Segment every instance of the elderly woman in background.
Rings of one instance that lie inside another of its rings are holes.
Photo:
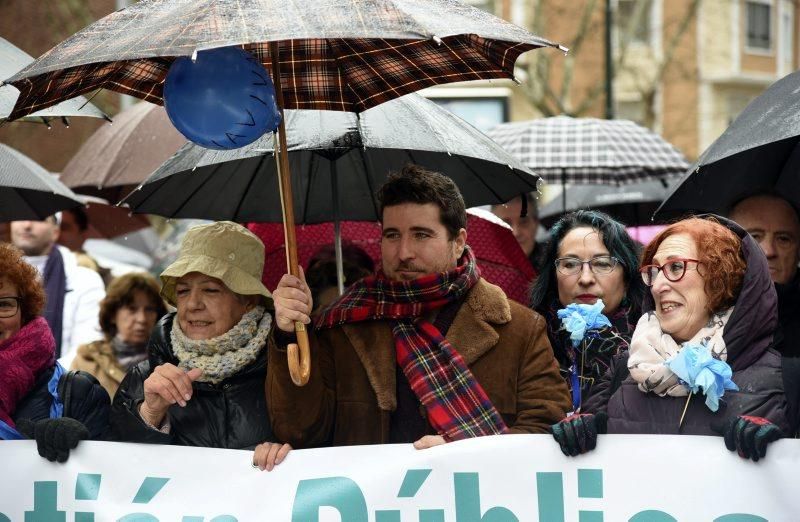
[[[266,341],[273,320],[267,309],[272,297],[260,281],[264,263],[264,246],[258,238],[242,226],[231,222],[219,222],[192,228],[184,237],[178,259],[162,272],[162,296],[178,310],[163,317],[152,334],[148,348],[149,358],[133,367],[120,385],[112,409],[112,431],[115,439],[127,441],[236,449],[255,449],[253,465],[267,470],[281,462],[291,448],[287,445],[272,443],[273,435],[266,407],[264,388],[266,373]]]
[[[159,294],[159,285],[153,277],[145,273],[129,273],[114,279],[106,289],[106,297],[101,301],[99,320],[105,339],[80,346],[70,369],[85,371],[95,376],[112,398],[127,371],[133,366],[147,358],[147,345],[150,334],[158,319],[166,313],[166,308]]]
[[[48,324],[41,315],[45,302],[45,293],[36,269],[23,260],[21,252],[7,244],[0,244],[0,439],[7,440],[35,437],[40,455],[52,461],[64,462],[80,440],[91,438],[102,438],[107,431],[110,400],[107,393],[91,375],[81,372],[67,372],[56,362],[54,338]]]
[[[550,238],[544,253],[541,273],[532,290],[531,306],[546,319],[549,339],[563,376],[572,394],[573,411],[579,411],[589,394],[594,383],[599,381],[609,368],[613,357],[627,349],[633,329],[633,323],[638,319],[645,287],[638,273],[638,247],[621,224],[602,212],[580,210],[564,215],[550,230]],[[571,340],[570,335],[557,312],[572,304],[595,305],[600,299],[603,303],[602,314],[609,319],[610,324],[589,333],[577,347]]]
[[[671,225],[654,238],[644,252],[641,270],[642,279],[650,288],[650,298],[645,301],[645,313],[637,323],[628,353],[620,356],[607,376],[586,403],[583,411],[596,414],[574,416],[554,426],[553,432],[566,454],[577,454],[594,447],[597,432],[603,432],[606,421],[608,433],[686,434],[703,435],[723,434],[727,448],[755,461],[764,456],[768,443],[782,436],[788,429],[786,401],[783,388],[780,357],[772,348],[777,321],[777,299],[765,258],[757,243],[735,223],[719,218],[690,218]],[[706,397],[691,398],[702,390]]]

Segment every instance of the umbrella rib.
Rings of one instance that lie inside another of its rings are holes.
[[[173,218],[178,215],[181,211],[191,200],[202,188],[204,183],[211,177],[212,177],[221,166],[223,164],[215,164],[211,170],[210,168],[210,173],[206,175],[205,180],[201,183],[189,194],[172,214]]]
[[[253,184],[258,173],[261,169],[265,161],[267,156],[266,154],[262,154],[257,167],[251,171],[251,173],[248,182],[242,195],[231,218],[231,221],[237,221],[237,217],[238,217],[249,191]]]
[[[374,214],[379,221],[381,220],[381,216],[379,216],[378,209],[375,203],[375,194],[374,185],[371,178],[372,172],[371,165],[369,160],[363,148],[358,147],[358,151],[361,159],[364,166],[368,188],[370,192],[370,201],[373,207]]]
[[[467,163],[463,156],[459,155],[455,155],[465,166],[472,175],[487,189],[491,192],[496,199],[496,203],[504,203],[504,202],[498,193],[482,179],[480,175]]]
[[[309,169],[309,175],[308,179],[304,197],[303,214],[302,224],[308,223],[308,217],[309,203],[311,188],[315,169],[314,167],[318,164],[319,160],[317,152],[312,152],[311,155]]]

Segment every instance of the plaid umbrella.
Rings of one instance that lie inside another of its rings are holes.
[[[22,91],[11,118],[16,118],[102,86],[156,103],[162,103],[163,85],[169,67],[177,56],[190,56],[200,50],[241,45],[270,70],[279,108],[327,110],[359,112],[402,95],[437,84],[491,78],[512,78],[515,61],[521,53],[539,47],[556,45],[485,12],[454,0],[251,0],[144,0],[102,19],[64,41],[8,81]],[[294,214],[284,122],[277,131],[279,177],[290,271],[298,275],[294,230]],[[304,357],[299,372],[294,347],[288,347],[292,380],[301,385],[308,379],[309,359]],[[303,323],[295,323],[302,356],[309,352]]]
[[[539,47],[556,45],[485,12],[455,0],[256,0],[143,0],[107,16],[70,37],[8,80],[22,92],[10,119],[20,117],[53,104],[99,88],[106,88],[162,105],[163,81],[173,60],[206,49],[239,45],[256,56],[269,70],[272,65],[270,42],[275,42],[282,67],[279,86],[285,97],[283,109],[362,111],[393,98],[437,84],[480,79],[513,78],[514,63],[521,53]]]
[[[15,220],[41,220],[61,210],[80,206],[82,203],[74,193],[51,174],[27,156],[4,144],[0,144],[0,214],[0,223]]]
[[[69,100],[27,116],[25,120],[41,122],[49,125],[49,120],[55,118],[65,118],[76,116],[111,119],[82,96],[73,100]],[[35,60],[35,59],[0,36],[0,79],[9,77]],[[14,86],[6,85],[0,88],[0,123],[6,120],[12,110],[20,92]]]
[[[661,179],[672,174],[684,172],[688,165],[684,157],[677,149],[653,132],[631,121],[559,116],[535,120],[497,125],[487,134],[543,178],[545,182],[567,184],[608,184],[617,186],[634,182]]]

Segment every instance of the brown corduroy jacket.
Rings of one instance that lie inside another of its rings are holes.
[[[388,443],[391,413],[396,409],[396,369],[394,342],[389,321],[368,321],[310,333],[312,361],[310,381],[303,387],[294,386],[289,376],[285,346],[277,346],[271,334],[266,387],[268,409],[276,438],[297,448],[303,448],[331,444],[335,446],[346,445]],[[500,288],[481,279],[470,291],[445,337],[460,354],[513,433],[544,433],[550,425],[562,419],[571,405],[567,388],[561,377],[548,340],[544,319],[533,311],[508,299]]]

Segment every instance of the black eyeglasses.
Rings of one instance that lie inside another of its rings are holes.
[[[14,297],[8,296],[6,297],[0,297],[0,318],[8,318],[12,317],[16,315],[19,309],[19,303],[22,299],[19,297]]]
[[[652,264],[643,266],[639,269],[643,282],[648,286],[652,286],[659,272],[663,272],[668,281],[673,282],[678,282],[684,277],[686,272],[689,268],[689,263],[701,264],[699,260],[686,258],[675,258],[670,260],[663,265]]]
[[[555,259],[555,265],[558,272],[564,275],[575,275],[582,271],[584,264],[588,264],[592,272],[597,275],[603,275],[611,273],[616,267],[619,262],[617,258],[607,255],[601,255],[585,261],[574,257],[566,257]]]

